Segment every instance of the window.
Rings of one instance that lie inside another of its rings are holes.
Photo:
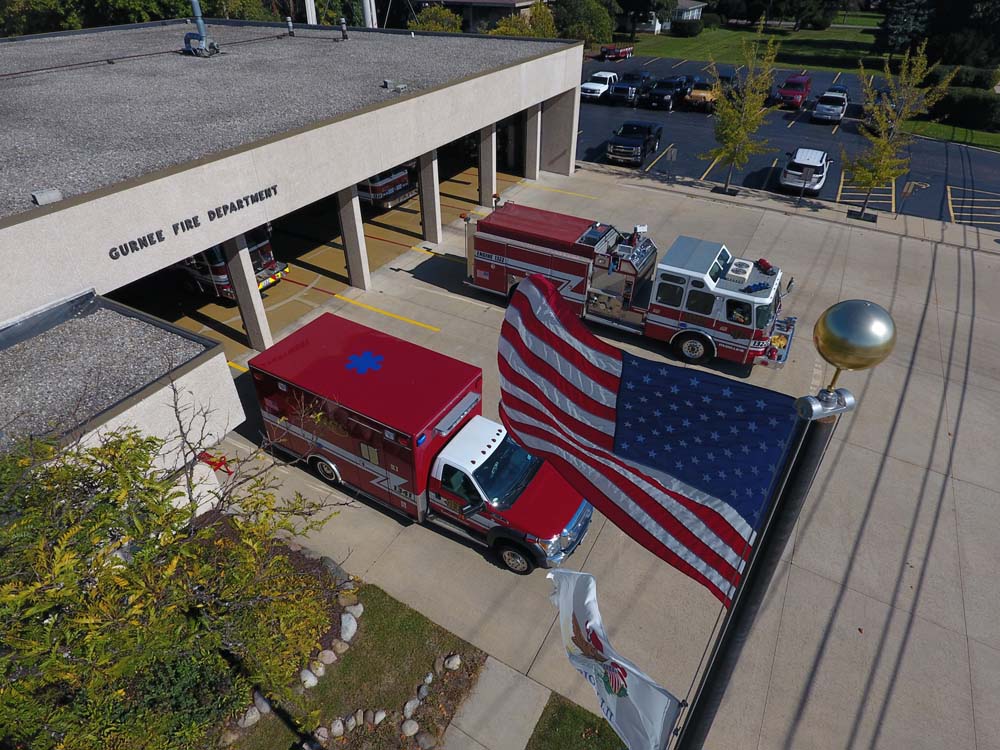
[[[728,321],[740,325],[750,325],[752,321],[752,307],[750,303],[744,301],[734,300],[728,300],[726,304],[726,316]]]
[[[378,450],[366,444],[360,443],[360,449],[361,455],[363,459],[375,465],[379,465],[379,459]]]
[[[776,312],[776,304],[777,300],[772,300],[770,304],[758,306],[756,310],[756,329],[765,329],[771,324]]]
[[[704,282],[697,280],[693,280],[689,283],[693,288],[700,289],[706,288]]]
[[[723,268],[720,264],[718,260],[713,262],[713,263],[709,271],[709,275],[713,282],[717,282],[721,278],[723,274]]]
[[[715,296],[708,293],[692,289],[688,295],[686,307],[688,311],[703,315],[711,315],[714,308]]]
[[[662,283],[657,287],[656,299],[657,303],[674,307],[679,307],[682,301],[684,292],[684,287],[673,284],[666,283]]]
[[[452,493],[462,499],[466,506],[480,505],[482,499],[471,478],[459,469],[447,464],[443,467],[441,481],[443,489]]]
[[[660,276],[661,281],[670,282],[668,283],[677,284],[682,286],[686,283],[686,278],[675,275],[666,273],[662,273]]]

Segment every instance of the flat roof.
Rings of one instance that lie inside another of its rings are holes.
[[[0,451],[9,449],[17,440],[31,436],[63,435],[89,423],[88,430],[111,418],[152,385],[160,388],[162,378],[176,375],[194,359],[221,346],[213,342],[89,292],[0,329],[0,414],[4,414],[0,430]]]
[[[720,251],[725,246],[720,243],[682,235],[677,238],[661,259],[660,262],[677,268],[683,268],[698,273],[707,273]]]
[[[0,120],[0,141],[5,144],[0,166],[0,219],[32,209],[31,192],[47,188],[60,189],[65,197],[79,195],[383,103],[565,48],[574,42],[495,38],[456,34],[430,34],[350,29],[348,42],[341,42],[339,29],[299,27],[291,39],[280,24],[209,22],[208,33],[221,46],[221,53],[205,60],[180,54],[185,33],[195,29],[183,20],[0,41],[0,79],[3,89],[3,116]],[[380,87],[385,78],[408,88],[402,93]]]
[[[562,245],[562,249],[568,252],[574,251],[572,247],[595,223],[591,220],[540,209],[507,201],[486,217],[477,222],[476,232],[495,233],[501,236],[534,244],[550,245],[551,244]]]
[[[333,314],[325,313],[248,361],[250,366],[366,416],[394,430],[414,436],[421,430],[426,429],[482,376],[480,368]]]

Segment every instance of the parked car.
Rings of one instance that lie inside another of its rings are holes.
[[[665,78],[657,81],[653,87],[642,92],[639,98],[639,105],[646,107],[663,109],[669,111],[673,110],[691,92],[692,80],[690,76],[679,75]]]
[[[793,152],[788,152],[789,160],[780,173],[779,179],[780,187],[795,191],[818,194],[825,184],[829,173],[829,168],[833,161],[827,152],[814,149],[800,148]]]
[[[655,87],[656,80],[649,71],[634,72],[626,72],[615,85],[611,85],[610,99],[613,103],[637,105],[640,94]]]
[[[685,101],[690,107],[704,110],[710,112],[714,110],[716,97],[716,93],[713,83],[705,79],[696,77],[693,82],[690,93],[686,96]]]
[[[837,90],[829,89],[819,97],[814,108],[810,114],[810,120],[840,123],[846,114],[849,104],[849,95],[839,86]]]
[[[662,135],[662,126],[656,123],[641,121],[627,121],[614,131],[607,145],[606,155],[609,161],[632,164],[638,166],[642,164],[648,155],[657,151]]]
[[[782,105],[788,107],[795,109],[800,109],[808,100],[811,90],[812,80],[810,76],[802,74],[799,74],[788,77],[785,81],[778,89],[777,93],[777,97]]]
[[[592,74],[590,77],[581,87],[581,99],[584,101],[599,102],[606,99],[613,85],[618,82],[618,74],[613,72],[602,71]]]

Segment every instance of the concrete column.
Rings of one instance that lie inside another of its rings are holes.
[[[439,244],[442,240],[442,230],[438,164],[436,150],[420,155],[418,162],[419,175],[418,180],[421,213],[422,233],[425,241]]]
[[[527,108],[525,115],[525,155],[524,174],[527,179],[537,180],[538,176],[541,150],[542,122],[541,112],[542,104],[537,104]]]
[[[479,177],[479,202],[482,207],[493,208],[492,196],[496,193],[496,155],[497,143],[495,122],[479,130],[479,161],[478,165]]]
[[[365,238],[363,232],[363,226],[356,184],[337,192],[337,201],[342,240],[344,245],[348,275],[350,285],[365,290],[371,289],[371,282]]]
[[[251,347],[258,351],[262,351],[272,345],[273,341],[245,236],[241,234],[223,243],[223,248],[229,279],[236,296],[243,324]]]
[[[541,158],[540,169],[564,175],[572,175],[575,170],[577,135],[579,127],[579,89],[574,88],[545,101],[542,108]]]

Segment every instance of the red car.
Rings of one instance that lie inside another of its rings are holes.
[[[788,77],[785,81],[778,89],[777,96],[780,99],[781,105],[795,109],[801,109],[803,105],[807,102],[811,89],[812,79],[807,75],[803,74],[799,74]]]

